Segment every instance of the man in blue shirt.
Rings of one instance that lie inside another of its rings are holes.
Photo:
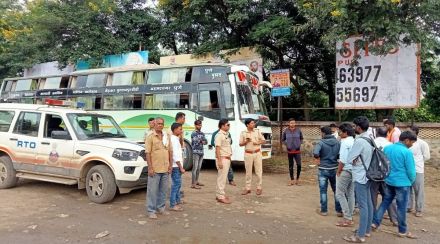
[[[401,132],[398,143],[384,147],[384,152],[389,160],[390,162],[390,173],[385,180],[386,186],[384,198],[374,218],[372,227],[377,229],[380,225],[384,214],[394,199],[395,197],[397,204],[398,235],[402,237],[415,238],[417,237],[407,231],[406,214],[406,210],[408,201],[409,191],[416,177],[416,173],[414,157],[412,153],[409,149],[417,139],[416,135],[409,131]]]

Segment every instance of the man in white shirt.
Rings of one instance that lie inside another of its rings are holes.
[[[415,203],[415,211],[416,209],[415,217],[422,217],[422,213],[424,205],[424,162],[430,159],[430,149],[428,143],[418,137],[419,132],[419,128],[416,126],[410,126],[410,131],[417,135],[417,140],[410,149],[414,155],[416,170],[416,179],[411,188],[410,200],[408,203],[408,211],[413,211],[414,207],[414,201]]]
[[[171,135],[172,153],[173,156],[172,161],[173,163],[171,175],[172,181],[170,196],[170,210],[175,211],[181,211],[184,209],[180,206],[181,202],[181,196],[180,191],[182,183],[181,176],[185,171],[183,168],[183,154],[182,147],[180,141],[180,137],[182,133],[182,124],[177,123],[173,123],[171,127],[173,134]]]

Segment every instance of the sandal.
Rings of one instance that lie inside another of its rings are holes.
[[[343,237],[344,240],[351,243],[365,243],[366,241],[366,240],[356,236],[346,237],[347,236]]]
[[[196,189],[200,189],[202,188],[198,185],[192,185],[191,188]]]
[[[169,209],[172,211],[183,211],[183,208],[180,207],[176,205],[177,206],[175,206],[172,208]]]
[[[417,239],[418,239],[418,237],[410,232],[409,232],[402,234],[403,233],[398,233],[397,236],[402,238]]]
[[[343,220],[338,222],[337,221],[336,226],[341,227],[352,227],[354,224],[354,222],[349,220]]]

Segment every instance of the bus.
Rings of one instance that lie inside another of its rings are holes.
[[[244,120],[248,118],[256,119],[258,128],[267,140],[262,146],[263,159],[271,158],[272,148],[272,138],[271,123],[268,117],[261,87],[262,83],[254,73],[246,66],[226,64],[209,64],[164,66],[150,65],[136,65],[76,71],[63,76],[28,77],[6,78],[0,88],[0,98],[2,102],[15,102],[20,103],[43,104],[47,98],[80,102],[84,104],[84,109],[100,114],[109,115],[113,117],[123,130],[127,137],[134,142],[143,143],[148,119],[152,117],[162,117],[165,121],[165,128],[170,127],[174,120],[177,112],[183,112],[186,116],[186,122],[184,126],[184,167],[189,170],[192,166],[191,134],[194,129],[194,121],[198,119],[203,121],[202,131],[206,134],[208,142],[204,149],[204,158],[210,160],[215,159],[215,151],[210,144],[212,134],[218,129],[218,123],[221,118],[226,118],[230,121],[233,153],[232,161],[244,162],[244,148],[239,146],[239,136],[241,131],[245,129]]]

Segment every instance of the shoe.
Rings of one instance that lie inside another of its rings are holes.
[[[151,219],[158,219],[157,215],[153,213],[152,214],[148,214],[148,218]]]
[[[196,185],[201,186],[205,186],[205,185],[199,182],[198,181]]]
[[[196,189],[200,189],[202,188],[198,185],[191,185],[191,188]]]
[[[236,186],[236,183],[234,181],[230,181],[229,184],[229,185]]]
[[[229,198],[226,198],[226,197],[222,199],[216,198],[217,202],[225,204],[231,204],[231,200],[230,202]]]
[[[257,189],[256,191],[256,195],[261,195],[262,193],[262,189]]]
[[[343,213],[339,212],[337,212],[336,216],[337,214],[337,217],[343,217]]]
[[[323,216],[327,216],[329,214],[326,212],[321,212],[320,209],[318,209],[316,210],[319,215]]]
[[[245,189],[242,193],[241,195],[246,195],[251,193],[251,190],[247,190]]]
[[[421,212],[416,212],[415,215],[417,217],[423,217],[423,213]]]

